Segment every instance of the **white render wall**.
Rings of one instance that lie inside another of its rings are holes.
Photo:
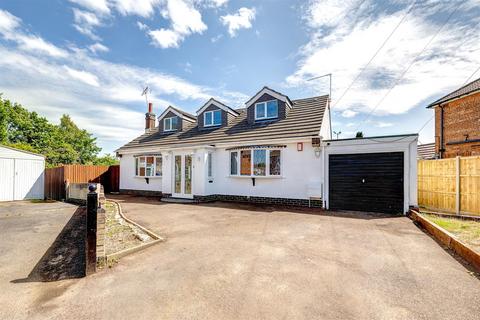
[[[281,149],[281,176],[277,177],[255,177],[255,186],[253,186],[252,177],[230,176],[230,152],[224,148],[216,148],[213,157],[213,183],[208,183],[205,172],[205,195],[212,194],[251,196],[281,198],[304,199],[308,199],[308,189],[313,185],[320,185],[322,178],[322,170],[321,155],[317,158],[310,142],[303,142],[303,151],[297,151],[297,142],[284,144],[288,147]],[[283,144],[277,142],[271,144]]]
[[[120,160],[120,189],[132,190],[149,191],[161,191],[162,183],[162,177],[149,177],[149,182],[147,185],[146,179],[141,177],[135,177],[135,159],[133,154],[123,154]]]

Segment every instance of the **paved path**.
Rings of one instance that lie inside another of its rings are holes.
[[[480,319],[480,281],[446,252],[433,240],[413,225],[409,219],[359,215],[330,216],[318,215],[233,204],[190,205],[168,204],[142,198],[124,197],[121,202],[126,215],[166,237],[167,241],[122,259],[118,265],[87,278],[52,282],[65,287],[54,289],[51,282],[45,284],[42,299],[25,300],[25,310],[16,309],[18,318],[30,318],[141,319]],[[31,294],[31,284],[11,284],[0,295]],[[25,277],[30,270],[26,266],[14,276],[9,278]],[[7,305],[6,311],[13,311],[12,307]]]

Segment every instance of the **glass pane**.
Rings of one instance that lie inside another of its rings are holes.
[[[192,156],[190,155],[185,155],[185,188],[184,193],[187,194],[191,194],[192,192],[192,173],[191,175],[192,169]]]
[[[207,173],[208,177],[212,177],[213,176],[212,167],[212,153],[208,153],[207,160]]]
[[[155,172],[155,176],[162,176],[162,158],[160,157],[156,157],[156,163]]]
[[[221,111],[219,110],[215,110],[213,114],[214,114],[214,124],[217,125],[221,125],[222,121]]]
[[[259,103],[255,105],[256,111],[256,117],[257,119],[266,117],[265,116],[265,103]]]
[[[254,167],[253,169],[254,171],[254,175],[259,176],[265,176],[266,174],[266,150],[254,150],[254,164],[253,162]]]
[[[145,165],[145,157],[140,157],[139,159],[140,163],[140,167],[144,167]]]
[[[270,175],[280,175],[280,150],[271,150],[270,153]]]
[[[146,171],[146,176],[153,176],[153,164],[147,164]]]
[[[230,174],[233,175],[237,175],[238,173],[238,152],[233,152],[231,153],[230,166]]]
[[[182,173],[181,164],[181,156],[176,154],[174,164],[175,162],[175,169],[174,192],[177,193],[181,193],[181,177]]]
[[[170,120],[172,119],[168,118],[166,119],[164,119],[164,130],[171,130],[171,122]]]
[[[267,117],[273,117],[271,118],[278,117],[278,104],[277,100],[272,100],[274,101],[268,101],[267,104]]]
[[[210,112],[206,112],[204,118],[205,116],[205,124],[203,125],[212,125],[212,113]]]
[[[176,130],[177,129],[178,121],[178,117],[175,117],[171,118],[171,128],[172,130]]]
[[[139,176],[145,176],[145,167],[140,167]]]
[[[251,151],[249,150],[245,150],[241,151],[241,175],[251,175]]]

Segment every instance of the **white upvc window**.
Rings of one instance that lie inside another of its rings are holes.
[[[261,120],[278,118],[278,100],[269,100],[271,101],[260,102],[255,104],[255,120]]]
[[[205,127],[212,126],[217,126],[222,124],[222,119],[221,110],[215,110],[211,111],[208,111],[204,112],[204,125]]]
[[[141,156],[135,157],[135,175],[139,177],[162,177],[162,156],[151,156],[145,155],[147,156]]]
[[[213,178],[213,153],[209,152],[207,155],[207,177],[209,178]]]
[[[168,118],[164,118],[164,131],[173,131],[177,129],[178,119],[178,117],[170,117]]]
[[[268,177],[281,176],[281,150],[277,149],[248,149],[230,152],[230,175],[233,176]]]

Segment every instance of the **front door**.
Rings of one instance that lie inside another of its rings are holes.
[[[174,161],[173,170],[173,196],[183,198],[193,198],[192,189],[192,168],[193,170],[192,155],[190,154],[174,154],[173,161]]]

